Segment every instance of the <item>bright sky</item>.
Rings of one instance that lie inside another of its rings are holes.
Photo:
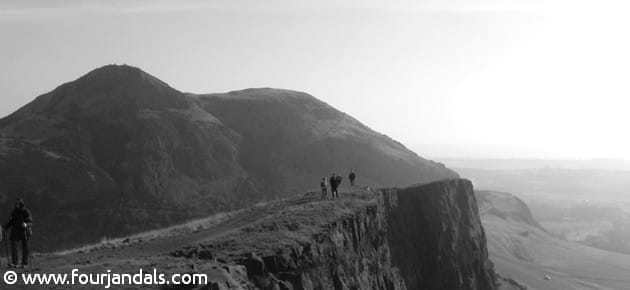
[[[485,1],[443,0],[390,1],[222,0],[207,1],[121,0],[0,1],[0,116],[7,115],[35,97],[102,65],[114,63],[138,66],[180,90],[197,93],[218,92],[254,87],[276,87],[305,91],[352,115],[373,128],[403,142],[427,157],[534,158],[630,158],[630,87],[630,39],[627,1],[541,0],[489,0]]]

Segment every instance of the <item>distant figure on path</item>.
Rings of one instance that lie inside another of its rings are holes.
[[[327,180],[324,176],[322,179],[320,183],[321,191],[321,199],[325,199],[327,196]]]
[[[339,184],[338,181],[338,176],[334,173],[333,173],[329,180],[331,191],[332,199],[333,199],[336,197],[334,196],[339,197],[338,193],[338,189],[337,189]]]
[[[28,241],[32,233],[31,227],[32,223],[32,216],[30,211],[26,208],[23,200],[19,198],[15,201],[15,206],[11,214],[8,222],[4,227],[6,230],[11,229],[10,237],[11,243],[11,250],[12,264],[9,266],[16,267],[18,264],[18,256],[17,247],[18,243],[21,243],[22,249],[22,261],[21,268],[26,267],[28,263],[29,254]]]
[[[351,169],[349,176],[349,178],[351,186],[354,186],[355,184],[356,175]]]
[[[337,175],[336,178],[336,184],[337,188],[341,185],[342,181],[342,177],[341,175]]]

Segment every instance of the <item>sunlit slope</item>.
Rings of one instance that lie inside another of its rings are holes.
[[[501,276],[511,278],[532,289],[630,289],[630,256],[608,252],[564,241],[551,236],[535,222],[524,203],[517,198],[507,193],[481,191],[476,193],[481,217],[486,232],[491,260],[495,263],[496,270]],[[549,276],[550,280],[546,280],[544,276]]]

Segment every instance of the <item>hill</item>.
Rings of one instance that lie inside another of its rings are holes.
[[[487,236],[490,259],[494,262],[497,273],[503,277],[510,278],[525,286],[529,289],[627,289],[630,285],[630,279],[627,279],[627,274],[630,269],[630,256],[600,250],[555,238],[546,232],[532,217],[528,207],[519,199],[511,194],[491,191],[480,191],[476,194],[482,222]],[[544,278],[549,275],[550,281]]]
[[[371,130],[359,122],[305,93],[274,89],[252,89],[222,94],[195,95],[181,92],[138,68],[110,65],[95,70],[42,96],[0,121],[0,209],[9,212],[15,197],[23,197],[33,212],[36,223],[35,251],[49,251],[165,226],[218,212],[241,208],[258,202],[317,187],[320,179],[334,171],[345,175],[350,168],[357,171],[361,185],[403,185],[458,176],[441,164],[423,159],[400,144]]]
[[[369,128],[350,116],[305,93],[273,89],[249,89],[222,94],[201,95],[199,98],[205,110],[216,116],[227,126],[237,132],[243,139],[239,148],[245,169],[258,179],[259,183],[264,184],[278,192],[293,192],[304,189],[304,184],[311,184],[334,171],[346,175],[351,170],[360,171],[361,184],[373,186],[402,186],[457,176],[442,165],[422,158],[398,142]]]

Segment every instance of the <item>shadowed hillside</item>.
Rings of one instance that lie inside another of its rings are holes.
[[[346,175],[350,167],[359,174],[359,183],[377,185],[402,185],[458,176],[442,165],[422,159],[398,143],[369,129],[350,117],[304,93],[270,89],[253,89],[225,94],[200,96],[182,93],[154,77],[134,67],[109,65],[93,71],[42,96],[0,121],[0,210],[8,212],[15,197],[23,196],[35,217],[35,251],[52,250],[99,240],[104,236],[113,237],[164,226],[221,211],[231,210],[296,191],[317,187],[319,179],[333,171]]]
[[[441,164],[423,159],[398,142],[382,134],[375,132],[348,115],[307,94],[299,92],[273,89],[250,89],[222,94],[202,95],[200,99],[206,110],[219,118],[225,125],[234,130],[244,139],[239,148],[243,167],[262,184],[279,192],[292,192],[303,189],[307,183],[317,187],[316,181],[334,171],[345,176],[352,169],[359,172],[360,183],[364,185],[385,186],[404,185],[441,179],[447,176],[456,177],[456,175]]]

